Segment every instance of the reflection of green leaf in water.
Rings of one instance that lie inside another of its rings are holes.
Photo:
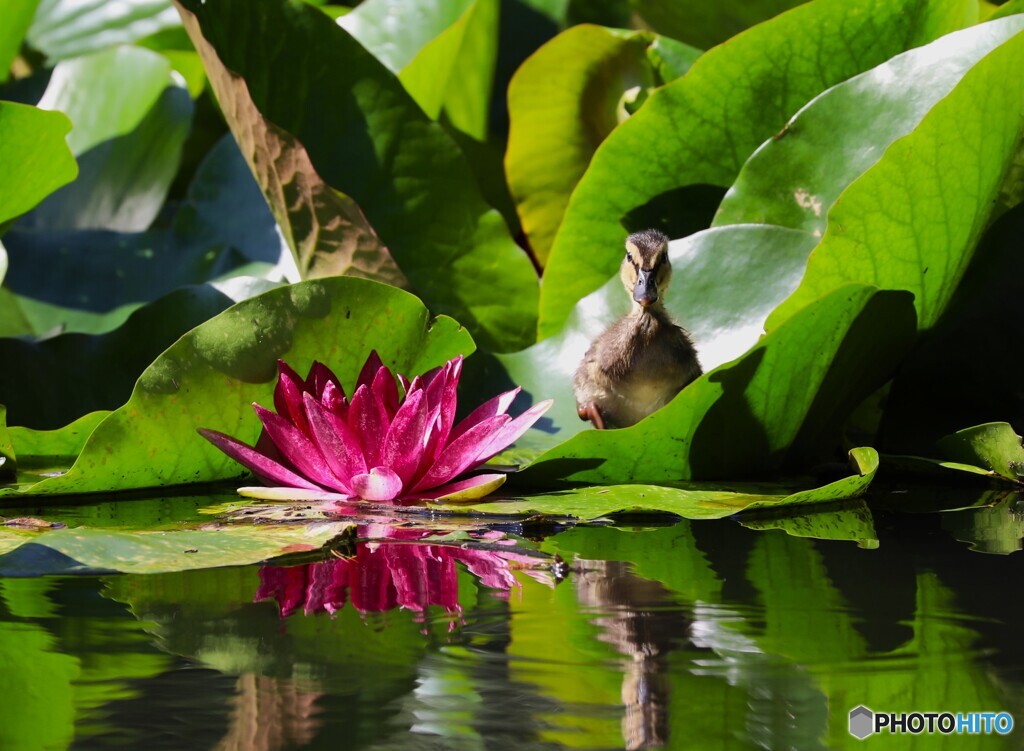
[[[859,547],[870,549],[877,548],[879,544],[870,509],[862,500],[824,508],[807,509],[795,514],[792,510],[768,511],[756,511],[742,515],[739,521],[745,527],[757,530],[780,529],[793,536],[830,540],[848,540],[856,542]]]
[[[691,522],[684,520],[670,527],[652,529],[632,528],[602,528],[588,527],[569,530],[549,539],[544,545],[544,551],[560,554],[566,561],[576,557],[593,560],[628,562],[638,576],[658,581],[688,603],[699,601],[717,602],[721,600],[722,582],[696,543]]]
[[[511,680],[528,685],[540,695],[554,701],[555,705],[539,710],[538,719],[544,728],[539,732],[542,740],[572,748],[609,748],[621,746],[621,673],[608,667],[622,658],[612,646],[600,638],[601,630],[590,615],[581,611],[576,592],[568,582],[552,589],[521,576],[523,587],[522,598],[511,612],[509,628],[511,639],[508,649]]]
[[[971,549],[980,552],[999,554],[1010,554],[1021,549],[1024,536],[1024,514],[1021,509],[1024,498],[1021,494],[1014,494],[1007,497],[995,507],[960,510],[941,516],[942,526],[957,539],[970,544]]]
[[[106,731],[104,706],[110,702],[138,696],[138,681],[158,675],[167,669],[170,660],[153,646],[138,622],[116,607],[97,598],[99,605],[84,613],[69,613],[57,605],[69,597],[80,602],[80,588],[97,586],[91,581],[62,582],[51,578],[5,579],[0,584],[0,695],[18,699],[0,703],[0,747],[5,749],[64,748],[73,738],[87,738]]]
[[[850,743],[847,725],[847,711],[862,703],[878,711],[907,711],[943,708],[951,711],[998,710],[1004,707],[996,685],[971,648],[978,634],[961,624],[950,593],[932,573],[917,577],[917,600],[912,639],[891,652],[873,655],[855,625],[855,620],[841,594],[830,581],[820,554],[810,541],[772,533],[759,536],[748,563],[748,578],[758,591],[763,604],[765,623],[763,633],[751,636],[759,648],[806,666],[830,702],[828,746],[836,749]],[[956,747],[979,748],[1007,740],[972,736],[957,737]],[[930,743],[932,738],[903,738],[900,748],[913,748]]]

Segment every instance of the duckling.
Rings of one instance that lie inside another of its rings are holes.
[[[629,426],[663,406],[688,384],[703,373],[689,334],[671,320],[664,308],[664,296],[671,277],[671,267],[668,257],[668,237],[659,231],[650,229],[631,234],[625,242],[626,253],[620,268],[620,278],[634,302],[631,311],[594,340],[574,376],[574,387],[580,419],[591,421],[597,429]]]

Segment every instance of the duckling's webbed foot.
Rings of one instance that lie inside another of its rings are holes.
[[[578,415],[581,420],[592,422],[595,428],[599,430],[605,429],[605,423],[600,410],[597,405],[592,402],[584,405],[578,405]]]

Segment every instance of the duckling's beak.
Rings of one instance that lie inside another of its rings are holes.
[[[657,284],[652,271],[638,270],[638,278],[633,291],[633,299],[643,307],[647,307],[658,300],[658,293]]]

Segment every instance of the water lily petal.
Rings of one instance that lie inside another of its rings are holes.
[[[507,475],[502,473],[490,473],[477,475],[440,486],[423,493],[411,496],[409,500],[434,500],[448,502],[462,502],[478,500],[491,493],[502,485],[507,480]]]
[[[395,415],[383,444],[381,459],[381,463],[395,471],[402,479],[405,486],[409,487],[420,465],[427,446],[424,437],[428,414],[428,407],[425,392],[417,391],[407,398]]]
[[[339,380],[335,374],[325,365],[318,361],[314,361],[306,378],[306,391],[311,392],[316,399],[322,401],[323,395],[328,384],[333,384],[336,390],[340,392],[342,397],[344,397],[344,393]]]
[[[286,485],[311,490],[321,490],[321,488],[237,439],[215,430],[199,428],[197,432],[228,456],[254,473],[260,480],[273,485]]]
[[[306,419],[302,396],[305,391],[305,381],[289,366],[282,360],[278,360],[279,377],[274,391],[274,403],[277,413],[287,419],[307,436],[310,435],[308,423]]]
[[[441,417],[439,441],[441,446],[446,446],[450,440],[450,434],[454,423],[457,406],[457,388],[462,369],[463,359],[461,355],[448,362],[445,385],[441,395]]]
[[[334,476],[320,450],[307,436],[283,417],[254,403],[254,407],[268,434],[282,454],[309,480],[329,489],[347,492],[349,487]]]
[[[369,472],[357,475],[352,478],[352,488],[355,494],[364,500],[373,501],[387,501],[394,500],[401,493],[403,485],[400,477],[388,467],[377,466],[372,468]]]
[[[356,391],[349,408],[348,423],[354,434],[358,436],[362,447],[362,452],[368,467],[380,465],[381,449],[389,427],[390,421],[381,400],[376,397],[367,385],[361,385]]]
[[[326,410],[312,395],[307,393],[305,397],[305,404],[312,434],[334,476],[345,486],[346,491],[351,490],[351,479],[354,475],[366,472],[366,465],[359,440],[344,421]]]
[[[485,462],[502,451],[521,437],[548,409],[554,402],[550,399],[538,403],[517,417],[498,429],[484,444],[478,459],[479,462]]]
[[[359,387],[365,385],[369,387],[372,383],[379,369],[384,366],[376,350],[372,350],[363,366],[357,379],[355,388],[357,391]]]
[[[496,415],[481,422],[469,429],[461,436],[443,448],[429,469],[412,489],[412,493],[420,493],[448,482],[459,475],[478,464],[481,450],[487,443],[511,418],[507,415]]]
[[[329,382],[325,385],[323,393],[320,399],[321,404],[331,413],[335,415],[342,420],[347,421],[349,405],[343,390],[340,385],[336,385],[332,382]]]
[[[400,373],[395,375],[396,376],[402,388],[403,393],[407,398],[410,394],[410,391],[412,383],[410,380]]]
[[[522,388],[517,387],[493,398],[477,408],[455,426],[450,435],[449,440],[454,440],[460,436],[467,430],[487,418],[500,414],[505,414]]]
[[[351,493],[341,493],[326,491],[319,488],[315,489],[301,488],[290,486],[278,486],[246,486],[238,488],[236,492],[241,496],[259,500],[296,503],[301,502],[342,502],[351,500],[353,497]]]
[[[396,382],[390,370],[386,366],[382,366],[377,372],[374,378],[371,388],[376,397],[381,400],[386,410],[389,420],[393,419],[399,407],[399,396]]]

